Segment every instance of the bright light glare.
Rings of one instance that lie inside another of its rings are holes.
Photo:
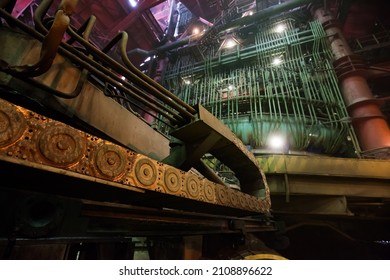
[[[129,2],[131,6],[132,8],[133,6],[133,8],[137,6],[138,2],[137,0],[129,0]]]
[[[278,24],[275,28],[275,32],[280,33],[282,33],[286,28],[286,26],[282,24]]]
[[[225,48],[231,48],[237,45],[237,43],[234,39],[230,38],[228,39],[227,39],[224,45]]]
[[[196,35],[200,34],[200,32],[199,28],[195,27],[194,27],[192,31],[193,36],[194,35]]]
[[[184,80],[184,83],[187,85],[191,84],[190,80]]]
[[[276,135],[276,134],[274,135],[270,135],[267,142],[268,147],[274,150],[283,150],[286,144],[286,142],[285,138],[281,135]]]
[[[281,59],[278,57],[277,57],[273,59],[272,64],[276,66],[281,64],[282,63],[282,59]]]

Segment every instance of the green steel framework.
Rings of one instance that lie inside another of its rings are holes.
[[[166,86],[186,102],[191,105],[199,103],[224,122],[246,145],[250,145],[255,151],[266,151],[268,138],[274,134],[284,135],[288,142],[281,152],[294,151],[311,151],[328,154],[336,154],[348,149],[356,153],[351,156],[359,156],[360,151],[341,95],[332,63],[332,55],[327,44],[326,35],[320,23],[315,20],[305,24],[293,18],[287,18],[258,26],[251,39],[242,40],[242,43],[230,49],[224,49],[220,47],[224,34],[220,32],[214,36],[221,36],[221,40],[214,39],[214,43],[194,45],[180,51],[177,58],[171,61],[165,77]],[[276,33],[275,28],[280,24],[285,25],[285,30]],[[280,60],[278,65],[273,62],[276,57]],[[203,53],[203,58],[199,59],[199,52]]]

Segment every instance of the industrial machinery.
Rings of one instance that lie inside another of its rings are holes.
[[[359,248],[361,241],[381,257],[386,247],[390,191],[389,161],[390,131],[385,117],[387,97],[374,97],[368,81],[384,76],[389,70],[383,65],[368,65],[362,58],[374,47],[359,43],[361,56],[351,49],[331,11],[337,8],[338,1],[246,1],[204,1],[203,5],[209,6],[208,19],[196,15],[195,1],[140,1],[138,6],[126,7],[130,14],[115,24],[105,37],[103,23],[86,8],[86,2],[69,0],[15,1],[0,1],[0,135],[1,209],[0,252],[4,258],[107,259],[181,259],[260,258],[307,257],[291,253],[294,231],[309,227],[329,230]],[[129,30],[138,26],[138,20],[146,24],[157,44],[147,49],[139,48],[136,42],[149,39]],[[388,36],[375,40],[382,47],[390,41]],[[355,231],[363,225],[375,231],[362,229],[359,235]],[[166,30],[161,29],[164,15]],[[94,3],[95,11],[103,8]]]

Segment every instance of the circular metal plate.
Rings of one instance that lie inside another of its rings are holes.
[[[22,113],[14,106],[10,105],[4,101],[0,100],[0,147],[4,147],[9,145],[17,141],[23,134],[27,127],[26,121]]]
[[[45,129],[41,134],[38,143],[39,150],[41,151],[42,155],[54,165],[63,167],[68,166],[77,162],[81,159],[84,154],[85,148],[85,140],[78,131],[64,126],[52,126]]]
[[[167,168],[164,175],[164,180],[165,186],[168,191],[173,193],[177,193],[180,191],[181,187],[181,180],[180,171],[176,169],[172,168]]]
[[[157,169],[155,165],[152,160],[145,158],[141,158],[143,159],[138,160],[135,165],[135,175],[138,181],[145,186],[150,186],[154,184],[156,182],[157,178]]]
[[[198,178],[195,175],[191,174],[187,174],[186,179],[185,188],[186,186],[187,193],[188,193],[190,197],[195,198],[199,197],[200,193],[200,182]]]
[[[203,188],[204,195],[206,199],[206,200],[211,202],[215,201],[215,188],[212,183],[208,181],[204,181]]]
[[[126,165],[126,157],[123,151],[119,147],[112,145],[107,145],[107,144],[99,147],[96,153],[96,166],[100,174],[104,176],[112,179],[120,176],[124,173]]]

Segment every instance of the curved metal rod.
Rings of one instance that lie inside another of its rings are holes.
[[[72,61],[73,63],[77,64],[86,69],[103,81],[108,81],[114,86],[132,96],[137,101],[142,103],[155,111],[168,120],[173,124],[182,123],[186,121],[179,115],[168,108],[157,107],[155,101],[148,96],[141,96],[136,94],[132,89],[133,86],[128,81],[122,81],[116,73],[113,73],[103,65],[89,58],[88,56],[69,45],[61,43],[58,52]],[[40,32],[26,25],[19,20],[14,18],[2,9],[0,9],[0,15],[7,20],[13,21],[14,25],[38,40],[42,41],[45,37]],[[97,50],[100,55],[106,55],[101,53],[101,51]],[[121,67],[126,71],[129,71],[125,67]],[[50,92],[56,93],[54,90]]]
[[[154,114],[152,114],[133,101],[131,100],[127,97],[116,94],[111,94],[107,93],[108,89],[107,88],[107,83],[106,83],[103,91],[104,95],[108,97],[115,98],[119,98],[124,100],[133,105],[145,113],[150,115],[156,119],[158,119],[163,123],[171,127],[173,126]],[[133,110],[130,106],[130,110],[128,109],[130,111],[134,114],[138,114],[139,115],[137,112],[133,111]]]
[[[84,69],[81,73],[80,78],[75,88],[72,92],[68,93],[62,92],[54,89],[45,85],[38,81],[28,77],[27,81],[34,84],[36,86],[42,88],[46,91],[50,92],[50,93],[60,97],[69,99],[77,97],[80,93],[88,77],[88,71]],[[28,75],[28,71],[22,71],[24,67],[28,70],[28,66],[17,66],[9,66],[7,62],[0,60],[1,65],[0,66],[1,70],[12,75],[25,77],[26,76],[35,76],[33,75]],[[49,64],[38,69],[40,70],[34,73],[38,74],[39,71],[43,71],[48,65],[50,67],[52,63],[51,56],[54,51],[55,55],[58,49],[54,47],[56,49],[49,50],[45,48],[46,51],[42,51],[50,55],[48,60]],[[38,40],[46,42],[50,41],[52,37],[48,34],[47,36],[38,36]],[[24,24],[19,21],[15,19],[9,14],[9,18],[5,20],[12,20],[13,23],[17,23]],[[47,55],[43,55],[40,60],[41,61],[48,59]],[[39,62],[33,66],[35,67],[39,66]],[[36,68],[32,66],[30,66],[32,71]],[[63,36],[58,36],[58,39],[61,40]],[[3,10],[1,14],[4,15]]]
[[[168,91],[169,94],[167,95],[163,93],[158,89],[154,86],[157,84],[161,87],[161,86],[148,76],[141,72],[142,75],[139,75],[133,71],[129,66],[131,63],[128,58],[126,60],[122,58],[122,59],[130,72],[131,77],[134,82],[140,87],[145,89],[155,97],[161,100],[167,104],[171,106],[177,110],[181,113],[192,119],[195,117],[185,109],[180,107],[182,102],[186,105],[185,107],[189,106],[193,110],[194,110],[191,106],[185,103],[181,100]],[[122,50],[123,44],[126,51],[127,41],[128,36],[126,32],[119,32],[102,50],[102,52],[106,53],[116,44],[120,41],[121,55],[123,58]],[[147,77],[153,82],[149,83],[146,81]],[[180,102],[174,102],[178,100]],[[127,53],[125,56],[127,57]]]
[[[39,6],[38,4],[38,6],[34,13],[33,18],[35,29],[41,33],[42,34],[46,34],[48,33],[48,29],[46,28],[42,22],[43,18],[47,13],[49,9],[53,2],[53,0],[43,0]]]
[[[54,19],[53,24],[48,33],[44,38],[42,44],[40,58],[35,64],[30,65],[30,64],[18,66],[11,66],[7,62],[3,61],[1,67],[4,72],[15,75],[24,75],[30,77],[35,77],[40,75],[46,72],[50,68],[57,53],[58,48],[61,42],[67,28],[70,22],[70,18],[62,10],[58,10]]]
[[[105,60],[108,64],[113,65],[117,65],[121,68],[116,69],[116,71],[121,72],[125,71],[131,78],[132,81],[142,88],[146,89],[152,95],[170,106],[181,113],[185,117],[190,119],[194,119],[194,113],[196,113],[196,110],[163,87],[148,76],[143,73],[133,66],[140,74],[139,76],[130,69],[129,70],[129,65],[126,65],[128,68],[126,68],[119,64],[114,60],[111,59],[104,53],[109,51],[120,39],[123,45],[127,46],[127,40],[128,36],[126,32],[120,32],[111,41],[108,45],[98,52],[99,58]],[[77,40],[87,48],[89,47],[85,42],[81,42]],[[124,54],[127,58],[126,51],[125,50]],[[160,91],[161,87],[165,92]],[[129,62],[128,57],[126,62]],[[145,80],[151,81],[150,83]],[[122,57],[124,56],[121,52]]]
[[[40,30],[44,33],[47,29],[46,28],[42,22],[44,16],[47,12],[50,6],[53,1],[51,0],[44,0],[40,6],[38,12],[35,14],[34,19],[36,26],[36,28]],[[183,117],[175,116],[180,122],[184,121],[185,120],[181,118]],[[72,2],[73,4],[77,1],[73,1],[67,0],[69,1],[63,1],[61,4],[63,3]],[[76,40],[80,41],[80,36],[76,33],[79,36],[73,36]],[[139,91],[140,90],[133,87],[133,90],[137,91],[137,92],[143,94]],[[168,110],[171,114],[175,115],[175,112]],[[144,97],[146,96],[143,93]]]
[[[137,81],[141,83],[141,86],[146,83],[143,81],[128,69],[117,62],[82,38],[71,28],[68,29],[69,34],[73,37],[97,58],[104,62],[108,66],[119,73],[123,73],[125,77],[126,76],[132,77],[132,83]],[[168,105],[181,113],[188,118],[194,118],[194,116],[176,103],[169,99],[164,96],[160,95],[155,97],[161,97],[166,100]],[[90,63],[104,72],[108,75],[118,78],[115,74],[108,70],[99,63],[91,59]],[[131,83],[127,83],[127,86],[152,102],[155,103],[155,100],[151,99],[149,95],[137,88]],[[174,116],[177,117],[179,122],[185,122],[185,119],[179,115]],[[63,44],[63,46],[69,50],[69,46]],[[152,92],[153,87],[148,89]],[[170,108],[165,108],[166,111]],[[80,52],[80,56],[82,55]]]
[[[48,30],[42,22],[44,17],[47,13],[51,5],[53,4],[54,0],[42,0],[42,1],[39,5],[34,13],[33,18],[36,30],[43,34],[47,34]],[[57,11],[59,10],[63,11],[65,15],[70,16],[74,11],[77,5],[78,1],[79,0],[62,0],[58,6]]]
[[[120,47],[121,55],[122,59],[126,66],[138,76],[161,92],[170,99],[174,100],[176,102],[185,108],[191,113],[193,114],[197,113],[195,109],[191,106],[183,101],[175,95],[161,85],[145,74],[132,64],[127,55],[127,48],[128,34],[125,32],[120,32],[119,34],[122,38]]]
[[[71,93],[67,93],[59,91],[33,78],[28,78],[24,81],[26,81],[32,84],[37,87],[42,89],[56,96],[66,99],[71,99],[76,97],[80,94],[83,87],[86,81],[88,76],[88,72],[87,70],[83,70],[80,77],[79,81],[75,88]]]
[[[81,37],[82,35],[84,39],[88,41],[94,25],[96,21],[96,17],[92,15],[88,18],[88,20],[83,23],[79,29],[77,29],[77,35],[78,33]],[[76,41],[72,36],[66,43],[70,45],[72,44]]]

